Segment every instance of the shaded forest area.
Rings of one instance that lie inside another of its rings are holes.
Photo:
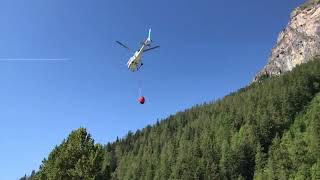
[[[96,144],[84,127],[74,131],[43,160],[39,170],[28,177],[26,176],[20,179],[82,180],[93,179],[119,179],[123,180],[154,179],[239,179],[320,179],[320,60],[316,59],[296,67],[293,71],[280,76],[264,79],[214,102],[198,105],[147,127],[134,133],[130,132],[124,137],[106,145]]]

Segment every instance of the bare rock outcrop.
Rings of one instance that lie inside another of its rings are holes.
[[[272,51],[267,64],[256,76],[253,81],[257,81],[265,76],[272,76],[279,75],[284,72],[291,71],[295,66],[308,61],[314,57],[320,55],[320,5],[319,1],[312,0],[314,1],[309,1],[300,7],[297,8],[291,13],[290,20],[286,28],[280,32],[277,42]]]

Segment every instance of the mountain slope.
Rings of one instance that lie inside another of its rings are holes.
[[[293,124],[287,132],[281,137],[283,138],[277,137],[275,138],[269,152],[267,161],[264,168],[260,167],[256,169],[256,179],[260,179],[263,177],[268,177],[271,179],[279,178],[280,179],[320,179],[320,93],[313,100],[310,106],[296,118]],[[263,157],[261,151],[259,157]],[[256,166],[257,168],[259,163],[258,162]]]
[[[71,133],[67,139],[53,151],[43,163],[33,179],[185,179],[254,179],[281,177],[286,179],[300,177],[318,177],[319,164],[318,153],[320,141],[319,120],[319,103],[320,81],[320,60],[318,59],[299,66],[292,71],[279,77],[270,78],[258,83],[254,83],[213,103],[200,105],[179,113],[153,125],[133,133],[129,132],[126,137],[109,144],[101,151],[100,145],[94,145],[91,138],[83,128]]]
[[[297,115],[304,109],[319,91],[320,75],[320,64],[318,60],[297,68],[293,72],[278,78],[267,80],[260,84],[255,84],[236,93],[230,95],[215,103],[193,108],[170,118],[152,127],[148,127],[141,132],[130,134],[124,139],[110,146],[109,153],[115,154],[118,164],[113,176],[119,179],[213,179],[234,179],[239,178],[252,179],[255,171],[255,158],[258,146],[266,154],[275,137],[281,137],[284,132],[289,129]]]

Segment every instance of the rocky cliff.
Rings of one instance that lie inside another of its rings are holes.
[[[301,6],[297,8],[291,13],[290,20],[286,28],[280,32],[277,42],[272,51],[267,64],[256,76],[253,81],[256,81],[266,76],[272,76],[279,75],[284,72],[292,70],[296,65],[307,62],[313,57],[320,55],[320,0],[310,0]]]

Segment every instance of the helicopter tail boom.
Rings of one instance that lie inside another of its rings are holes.
[[[152,42],[151,37],[151,27],[149,30],[148,37],[146,41],[147,44],[150,44]]]

